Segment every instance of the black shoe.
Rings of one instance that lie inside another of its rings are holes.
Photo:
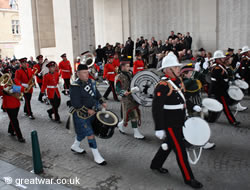
[[[15,136],[17,135],[13,132],[9,132],[10,136]]]
[[[29,119],[34,120],[35,118],[32,114],[31,116],[30,114]]]
[[[110,100],[106,97],[102,97],[106,100]]]
[[[168,170],[167,169],[160,167],[162,168],[153,168],[151,167],[152,170],[155,170],[159,172],[160,173],[164,174],[168,173]]]
[[[52,113],[47,110],[48,115],[51,120],[52,118]]]
[[[198,189],[203,187],[203,185],[198,181],[194,179],[189,180],[191,181],[186,181],[185,183],[193,188]]]
[[[101,166],[107,165],[107,162],[105,161],[101,162],[103,163],[98,163],[98,165],[103,165]]]
[[[241,123],[237,121],[231,124],[231,125],[235,126],[239,126]]]
[[[19,138],[18,141],[22,143],[25,143],[27,141],[23,138]]]
[[[24,112],[24,114],[25,116],[29,117],[29,114],[26,112]]]
[[[62,123],[61,120],[55,120],[55,122],[59,124]]]

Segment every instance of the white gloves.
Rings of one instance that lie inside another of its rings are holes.
[[[42,95],[42,99],[44,102],[47,98],[47,96],[45,94],[43,97]]]
[[[194,70],[199,72],[201,68],[200,67],[200,62],[197,62],[195,65],[195,69]]]
[[[165,130],[159,130],[155,131],[155,133],[156,137],[160,139],[161,140],[165,138],[166,137],[166,133]]]
[[[11,89],[12,91],[11,87],[8,86],[2,89],[5,90],[3,91],[10,92]]]
[[[201,112],[201,110],[202,110],[200,106],[196,105],[193,107],[193,110],[197,112]]]
[[[239,62],[237,62],[236,65],[236,69],[238,69],[239,68],[241,63]]]
[[[136,86],[136,87],[131,88],[130,92],[131,90],[131,93],[136,93],[140,91],[139,87]]]
[[[26,88],[30,87],[29,86],[28,84],[22,83],[22,86]]]
[[[207,70],[206,69],[208,68],[209,64],[208,62],[204,62],[203,65],[203,69]]]

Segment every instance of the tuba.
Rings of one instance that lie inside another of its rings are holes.
[[[23,94],[24,93],[12,93],[9,91],[12,87],[13,86],[13,82],[10,75],[6,73],[7,74],[4,74],[0,72],[1,75],[0,80],[0,86],[6,87],[7,85],[8,89],[9,90],[4,90],[7,94],[16,98],[20,100],[21,98],[22,100]]]
[[[88,66],[89,70],[89,74],[95,79],[99,78],[98,77],[98,72],[94,66],[95,61],[95,57],[92,53],[88,52],[85,53],[85,52],[81,54],[82,58],[81,56],[81,64],[84,64]]]

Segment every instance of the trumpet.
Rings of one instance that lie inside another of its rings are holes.
[[[24,93],[12,93],[9,91],[12,87],[13,86],[13,82],[11,78],[10,74],[4,74],[0,72],[1,75],[0,80],[0,86],[6,87],[6,85],[8,90],[4,90],[7,94],[16,98],[20,100],[21,98],[22,100],[23,94]]]
[[[35,71],[32,76],[28,82],[28,87],[24,89],[24,93],[28,93],[33,86],[35,85],[34,78],[33,77],[37,74],[38,70],[37,68],[34,68]]]

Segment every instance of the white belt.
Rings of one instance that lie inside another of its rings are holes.
[[[216,79],[211,77],[212,82],[213,81],[216,81]]]
[[[177,105],[164,105],[163,108],[167,110],[171,110],[184,109],[184,104],[179,104]]]
[[[225,82],[228,82],[228,79],[224,79]]]
[[[61,70],[64,72],[70,72],[70,70]]]
[[[136,69],[144,69],[144,67],[139,67]]]
[[[57,86],[47,86],[47,88],[57,88]]]
[[[116,72],[107,72],[107,74],[114,74]]]
[[[24,85],[29,85],[26,83],[21,83],[22,87]]]

